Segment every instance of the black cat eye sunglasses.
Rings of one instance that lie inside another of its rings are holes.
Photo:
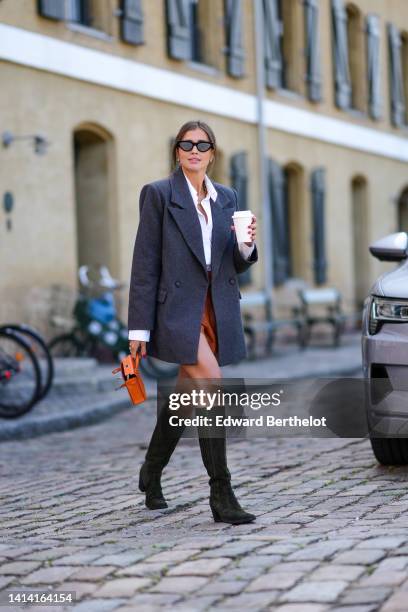
[[[206,141],[199,141],[195,143],[190,140],[181,140],[177,142],[177,147],[180,147],[184,151],[188,152],[193,150],[194,146],[196,146],[199,152],[206,152],[210,149],[214,147],[213,143]]]

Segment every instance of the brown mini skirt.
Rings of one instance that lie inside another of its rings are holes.
[[[205,305],[203,314],[201,322],[201,331],[205,336],[213,353],[216,354],[218,350],[217,334],[216,327],[216,320],[213,305],[211,294],[211,271],[207,272],[210,283],[208,287],[205,301]]]

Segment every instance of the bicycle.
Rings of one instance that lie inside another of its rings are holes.
[[[0,417],[7,418],[16,418],[28,412],[40,398],[42,390],[41,379],[41,370],[36,356],[26,339],[18,331],[8,328],[0,328]]]
[[[51,388],[54,377],[54,365],[51,353],[49,351],[46,343],[38,331],[31,326],[24,324],[10,323],[5,325],[0,325],[0,330],[5,329],[9,329],[15,331],[24,336],[29,344],[31,350],[36,356],[40,367],[41,377],[41,389],[39,399],[43,399],[47,394]]]
[[[117,318],[113,292],[125,286],[112,278],[106,266],[93,267],[89,266],[80,266],[78,273],[81,288],[72,311],[73,319],[70,331],[55,337],[49,342],[48,347],[52,355],[58,357],[79,357],[92,356],[100,360],[102,356],[107,355],[115,361],[121,361],[129,352],[128,328]],[[178,364],[170,364],[148,356],[147,358],[140,361],[140,370],[147,376],[153,378],[172,378],[178,375]],[[58,318],[52,317],[52,322],[56,322]]]

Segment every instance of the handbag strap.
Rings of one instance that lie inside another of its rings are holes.
[[[134,365],[134,369],[138,371],[140,359],[140,354],[138,351],[135,358],[132,358]],[[112,370],[112,374],[115,374],[121,371],[121,366],[120,366]]]
[[[135,358],[133,358],[133,360],[135,364],[134,368],[137,370],[139,366],[140,359],[140,355],[139,351],[138,351]]]

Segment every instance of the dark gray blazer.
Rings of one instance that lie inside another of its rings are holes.
[[[181,166],[167,178],[144,185],[140,194],[140,220],[134,246],[129,295],[128,329],[150,329],[150,339],[146,348],[148,355],[169,362],[183,364],[196,364],[201,322],[208,283],[201,228],[196,209]],[[231,228],[233,212],[238,208],[236,190],[215,182],[214,186],[218,193],[216,201],[210,200],[213,223],[211,260],[212,274],[212,297],[216,320],[218,343],[217,359],[220,367],[246,358],[246,352],[239,301],[241,296],[237,281],[237,274],[242,273],[259,259],[256,245],[248,261],[244,259],[239,250],[235,233]]]

